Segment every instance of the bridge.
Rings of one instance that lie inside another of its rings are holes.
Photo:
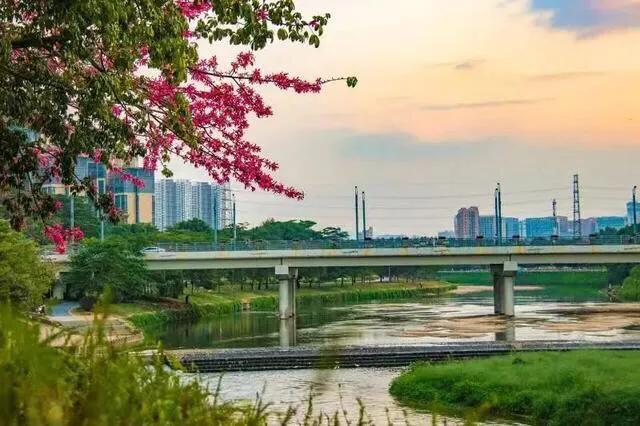
[[[402,240],[380,240],[360,242],[349,241],[337,242],[326,241],[286,242],[240,242],[221,244],[208,243],[188,244],[158,244],[158,252],[144,253],[144,259],[150,270],[268,269],[272,269],[280,281],[279,292],[279,312],[281,320],[295,316],[295,284],[298,268],[327,267],[443,266],[459,266],[464,265],[489,266],[494,278],[494,310],[497,315],[514,316],[514,280],[520,265],[555,265],[640,263],[640,245],[635,240],[616,236],[612,238],[604,238],[562,241],[558,239],[493,241],[421,239],[408,241]],[[68,265],[69,255],[49,255],[45,258],[60,265],[63,272]]]

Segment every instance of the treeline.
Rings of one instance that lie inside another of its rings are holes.
[[[201,288],[218,291],[222,286],[232,286],[240,291],[263,291],[276,288],[277,282],[273,269],[224,270],[148,271],[143,261],[141,249],[164,242],[199,243],[212,241],[213,231],[206,223],[198,219],[179,223],[162,233],[150,225],[120,225],[113,227],[103,243],[92,237],[81,243],[76,253],[72,255],[70,271],[62,277],[67,287],[67,296],[81,300],[88,308],[108,286],[116,302],[127,301],[150,297],[179,298],[189,289]],[[375,281],[397,281],[412,282],[435,278],[436,268],[430,267],[353,267],[299,268],[297,286],[319,287],[324,284],[344,286]],[[345,240],[349,235],[336,226],[315,231],[316,222],[305,220],[278,221],[268,220],[262,224],[252,228],[242,224],[237,230],[237,239],[255,240],[287,240]],[[229,241],[233,235],[232,230],[227,228],[218,232],[218,241]]]

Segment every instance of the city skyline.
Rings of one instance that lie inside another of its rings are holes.
[[[256,54],[265,72],[283,68],[306,77],[356,75],[360,81],[353,91],[340,84],[326,86],[321,94],[300,96],[264,89],[265,99],[273,106],[274,118],[253,121],[248,137],[263,147],[264,154],[281,164],[278,178],[305,191],[306,201],[296,202],[268,194],[238,190],[239,221],[256,224],[270,217],[283,220],[299,217],[317,220],[321,226],[337,225],[354,233],[350,194],[355,184],[366,190],[370,205],[370,222],[379,234],[424,233],[433,234],[450,226],[450,216],[461,204],[477,204],[483,211],[490,211],[495,182],[502,182],[506,201],[521,204],[505,207],[504,216],[550,216],[552,199],[557,197],[561,214],[570,215],[571,176],[579,172],[584,189],[584,214],[591,216],[619,215],[640,177],[633,159],[640,157],[640,104],[632,89],[640,84],[640,58],[630,52],[640,41],[636,0],[575,0],[573,9],[560,0],[462,0],[448,3],[438,0],[406,0],[401,7],[390,0],[375,2],[329,0],[325,2],[300,2],[302,12],[331,11],[332,16],[319,50],[287,44],[279,45]],[[173,162],[175,177],[206,180],[203,174]],[[213,51],[223,62],[236,51],[230,48]],[[560,188],[526,197],[521,191]],[[444,203],[437,196],[459,196],[456,202]],[[422,216],[414,210],[389,210],[392,206],[425,210]],[[388,20],[388,10],[394,10],[397,19]],[[487,194],[470,200],[468,194]],[[357,19],[365,9],[368,19]]]

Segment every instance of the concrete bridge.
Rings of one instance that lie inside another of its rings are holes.
[[[554,265],[640,263],[640,244],[629,244],[591,245],[587,244],[565,245],[525,245],[454,247],[433,246],[352,248],[298,248],[250,250],[184,251],[164,251],[145,254],[144,259],[150,270],[199,270],[222,269],[272,269],[280,282],[280,318],[285,319],[295,316],[295,280],[298,268],[325,267],[423,266],[427,265],[448,266],[470,265],[489,266],[494,278],[494,305],[496,314],[514,316],[514,280],[520,265]],[[70,260],[68,255],[52,255],[44,257],[60,265],[63,272]]]

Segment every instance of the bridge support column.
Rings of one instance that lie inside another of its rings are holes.
[[[280,265],[275,267],[275,272],[279,282],[279,318],[283,320],[291,318],[295,316],[295,293],[296,287],[295,278],[293,278],[287,265]],[[297,274],[297,270],[292,270],[296,276]]]
[[[515,312],[514,306],[515,304],[514,291],[515,277],[517,273],[518,266],[516,262],[509,261],[501,265],[491,265],[491,271],[493,276],[494,286],[494,312],[499,315],[514,316]]]

